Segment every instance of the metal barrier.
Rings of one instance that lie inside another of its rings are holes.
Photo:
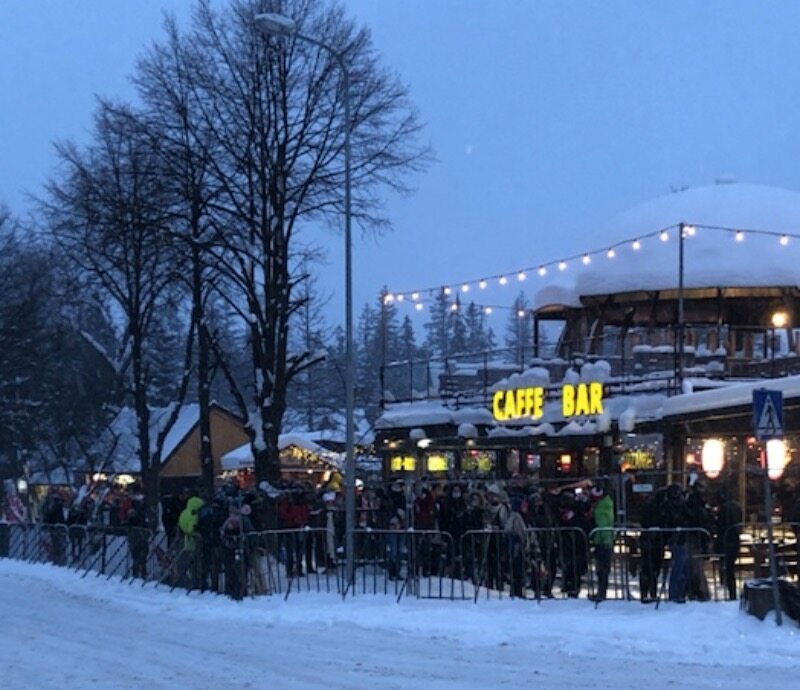
[[[457,600],[499,597],[525,598],[578,597],[649,602],[734,599],[745,580],[761,576],[769,569],[765,523],[732,525],[714,540],[708,530],[697,528],[655,528],[621,527],[593,529],[588,536],[581,528],[530,528],[514,533],[498,529],[468,531],[455,541],[450,533],[434,530],[357,529],[354,534],[355,568],[353,582],[345,583],[342,535],[326,528],[304,528],[253,532],[227,539],[214,532],[204,540],[199,535],[168,541],[165,534],[137,527],[21,524],[3,525],[7,557],[73,568],[84,576],[117,577],[132,584],[152,582],[176,589],[210,591],[236,598],[311,592],[356,596],[376,594]],[[800,576],[798,558],[800,523],[774,524],[779,575],[793,579]]]
[[[713,540],[708,530],[700,528],[647,528],[609,527],[592,529],[589,539],[593,546],[593,569],[598,585],[596,599],[638,600],[644,603],[657,603],[666,598],[672,601],[685,601],[689,599],[703,601],[720,599],[718,556],[713,550]]]
[[[589,560],[588,540],[585,531],[576,527],[528,528],[521,534],[514,534],[498,529],[491,529],[467,532],[461,537],[460,554],[462,582],[470,582],[474,588],[472,595],[477,602],[481,589],[485,589],[487,600],[494,593],[501,598],[507,593],[513,598],[553,598],[553,585],[558,584],[562,597],[576,598],[584,589],[590,596],[593,591],[593,579],[588,568]]]

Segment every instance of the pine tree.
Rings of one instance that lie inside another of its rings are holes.
[[[520,292],[513,304],[508,319],[505,340],[505,344],[508,349],[507,359],[523,366],[526,360],[532,356],[533,328],[532,315],[524,292]]]

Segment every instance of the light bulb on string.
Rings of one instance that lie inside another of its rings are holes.
[[[417,302],[415,305],[415,307],[417,311],[422,311],[423,309],[423,303],[421,302]]]
[[[632,244],[632,248],[635,252],[642,248],[641,247],[641,243],[639,239],[635,239]]]
[[[418,301],[420,296],[418,292],[414,292],[411,296],[412,301]]]
[[[789,243],[789,239],[788,235],[783,234],[780,238],[779,242],[780,242],[781,246],[787,246]]]
[[[400,293],[396,296],[396,300],[399,302],[403,302],[404,300],[404,294]]]
[[[589,265],[591,262],[591,258],[589,254],[584,254],[582,258],[582,263],[585,265]]]
[[[611,259],[615,258],[616,254],[615,250],[612,248],[610,248],[607,252],[607,256],[610,260]]]
[[[458,309],[458,304],[457,302],[453,302],[450,307],[451,311],[457,311]]]
[[[443,292],[445,296],[449,296],[450,295],[452,291],[450,287],[444,287],[443,290]]]
[[[389,293],[384,296],[384,304],[389,304],[393,302],[394,300],[394,295],[390,293]]]
[[[499,283],[502,287],[503,286],[507,285],[508,280],[507,277],[503,276],[502,275],[499,279]]]
[[[735,239],[737,242],[741,242],[745,240],[745,235],[743,231],[740,230],[735,233]]]
[[[518,309],[517,316],[520,318],[524,318],[526,314],[526,313],[524,309],[520,309],[519,311]]]
[[[466,283],[462,285],[461,289],[464,293],[468,292],[470,288],[469,284],[466,284]]]
[[[659,235],[659,239],[663,242],[667,242],[669,239],[669,234],[666,230],[662,230]]]
[[[484,289],[486,289],[488,284],[486,280],[484,279],[483,279],[479,281],[479,288],[483,290]]]
[[[560,271],[562,271],[566,270],[567,266],[567,263],[563,260],[559,262],[558,267]]]
[[[695,226],[691,225],[686,225],[685,227],[684,225],[684,230],[685,236],[693,237],[696,233],[696,229]]]
[[[525,280],[526,280],[527,277],[525,272],[524,271],[520,271],[517,275],[518,280],[521,282]]]
[[[538,270],[539,277],[540,276],[545,276],[547,273],[547,269],[545,266],[541,266]]]
[[[486,307],[485,307],[484,311],[486,315],[489,315],[493,312],[492,307],[488,306]]]

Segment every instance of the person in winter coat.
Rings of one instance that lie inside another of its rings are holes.
[[[426,486],[422,486],[418,489],[418,493],[413,505],[414,520],[413,525],[414,529],[420,531],[433,531],[437,529],[436,499],[432,491]],[[417,569],[421,570],[423,578],[430,576],[434,569],[434,553],[431,534],[423,534],[417,538]]]
[[[236,600],[240,600],[244,597],[247,579],[246,575],[249,565],[248,550],[246,542],[246,535],[253,532],[253,528],[249,518],[251,511],[250,505],[246,504],[239,506],[234,503],[229,507],[229,515],[219,530],[221,545],[225,584],[225,593]]]
[[[201,538],[199,530],[199,513],[204,504],[203,500],[196,495],[188,499],[186,507],[180,514],[178,525],[183,541],[179,559],[179,577],[183,578],[188,572],[190,579],[190,586],[197,589],[201,587],[202,570],[201,557]]]
[[[680,485],[674,484],[667,487],[666,498],[663,507],[662,523],[666,529],[670,530],[666,537],[672,557],[668,587],[669,600],[680,603],[685,603],[689,576],[689,551],[686,538],[686,532],[679,529],[688,527],[688,518],[684,493]]]
[[[730,600],[735,600],[737,596],[737,589],[735,567],[736,561],[739,556],[743,514],[740,506],[734,499],[729,497],[727,492],[723,487],[717,495],[718,506],[717,523],[717,552],[722,554],[722,575]]]
[[[664,562],[664,534],[660,531],[661,523],[661,517],[664,511],[663,506],[666,499],[666,489],[661,489],[645,501],[641,515],[641,523],[642,529],[640,539],[641,556],[640,579],[641,602],[646,604],[655,601],[658,595],[659,576]]]
[[[592,496],[595,501],[592,512],[595,530],[592,536],[592,541],[595,551],[598,580],[598,589],[596,598],[599,602],[606,599],[614,538],[614,534],[612,530],[614,523],[614,508],[612,500],[603,484],[592,489]]]
[[[584,504],[576,501],[575,494],[568,490],[560,493],[558,501],[558,520],[557,524],[560,529],[558,536],[559,564],[562,572],[562,587],[570,598],[574,598],[578,596],[581,586],[582,578],[587,569],[586,556]]]
[[[527,526],[522,516],[524,500],[521,496],[513,496],[510,502],[510,511],[503,528],[507,546],[508,562],[511,578],[511,597],[524,598],[525,577],[527,569],[526,564],[531,551],[538,551],[538,548],[531,548],[536,542],[535,534],[527,532]],[[534,560],[541,560],[540,554],[533,554]]]

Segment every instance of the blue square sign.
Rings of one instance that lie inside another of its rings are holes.
[[[756,438],[761,441],[784,437],[783,412],[783,400],[781,391],[762,389],[755,389],[753,393],[753,407],[754,429]]]

